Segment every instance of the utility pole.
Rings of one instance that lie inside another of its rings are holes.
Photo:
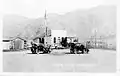
[[[96,49],[97,37],[97,29],[96,27],[93,31],[94,35],[94,43]],[[95,23],[95,19],[92,20],[93,25],[97,24]]]
[[[91,45],[93,48],[93,36],[91,36]]]
[[[93,44],[94,48],[96,48],[97,38],[97,29],[93,29]],[[91,37],[91,39],[92,39],[92,38]]]
[[[47,25],[47,16],[46,11],[45,9],[44,21],[45,29],[45,33],[44,44],[47,45],[47,34],[48,30]]]
[[[96,49],[97,37],[97,30],[96,28],[94,32],[95,43],[95,47]]]
[[[47,20],[46,9],[45,12],[44,19],[45,31],[45,37],[47,37]]]

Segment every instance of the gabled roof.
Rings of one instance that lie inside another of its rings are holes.
[[[34,40],[40,38],[44,38],[45,36],[44,32],[43,34],[36,35],[33,39]]]
[[[12,40],[20,39],[24,41],[25,41],[27,40],[20,37],[14,37],[10,40],[14,41]]]

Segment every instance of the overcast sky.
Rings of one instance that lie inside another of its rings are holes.
[[[81,9],[94,7],[100,5],[104,5],[108,4],[106,5],[114,4],[116,3],[115,0],[3,0],[3,9],[4,7],[3,12],[5,14],[17,14],[23,16],[25,16],[31,18],[35,18],[39,17],[44,16],[44,13],[45,9],[46,9],[48,13],[53,13],[64,14],[64,13],[78,9]]]

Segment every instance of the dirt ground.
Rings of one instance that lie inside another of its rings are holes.
[[[106,50],[94,49],[90,49],[90,50],[89,54],[71,54],[69,53],[69,49],[65,49],[61,50],[54,50],[49,54],[31,54],[30,50],[28,50],[21,52],[3,52],[3,71],[6,72],[96,72],[94,73],[99,72],[105,73],[108,72],[116,72],[116,51],[112,50]]]

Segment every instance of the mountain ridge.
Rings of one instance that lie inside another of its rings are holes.
[[[66,29],[69,34],[76,34],[80,39],[84,40],[88,38],[92,35],[94,35],[92,31],[96,28],[98,29],[98,36],[103,35],[107,35],[109,33],[117,33],[115,32],[116,28],[116,7],[114,6],[99,6],[89,9],[81,10],[77,10],[70,12],[67,13],[62,15],[52,13],[48,14],[47,15],[47,26],[52,29]],[[39,29],[38,28],[44,28],[44,18],[42,17],[34,19],[30,19],[25,17],[23,19],[18,17],[18,18],[12,20],[7,20],[3,19],[3,37],[8,36],[15,36],[20,33],[21,33],[22,38],[23,37],[28,35],[29,40],[30,39],[32,34],[34,36],[35,36],[35,32]],[[44,30],[42,29],[40,33],[42,34]],[[8,17],[7,19],[9,19]],[[18,19],[18,22],[17,20]]]

